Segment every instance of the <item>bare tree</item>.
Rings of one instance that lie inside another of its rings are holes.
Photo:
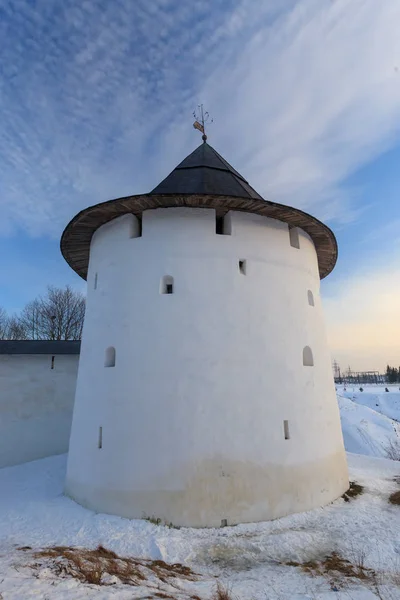
[[[23,310],[19,318],[19,322],[21,326],[25,331],[26,339],[43,339],[40,335],[40,331],[41,327],[40,324],[41,320],[40,307],[40,301],[37,299],[28,303]]]
[[[27,339],[52,340],[76,340],[81,339],[85,308],[85,299],[82,293],[75,291],[68,285],[64,288],[48,287],[47,293],[44,297],[40,297],[26,305],[19,320],[26,333]]]
[[[8,320],[8,316],[4,308],[0,307],[0,339],[7,339]]]
[[[7,340],[12,340],[25,339],[26,337],[24,328],[19,319],[16,315],[8,316],[6,312],[3,308],[0,308],[0,339]]]
[[[13,340],[17,340],[26,339],[26,333],[25,329],[18,316],[14,315],[8,318],[7,331],[7,337],[4,339]]]

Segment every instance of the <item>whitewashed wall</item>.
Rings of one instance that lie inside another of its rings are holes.
[[[51,369],[51,355],[31,355],[17,354],[15,355],[0,355],[0,467],[26,462],[47,456],[67,452],[71,425],[79,355],[55,355],[53,369]]]
[[[300,249],[290,247],[288,225],[268,218],[234,211],[225,221],[232,235],[216,235],[214,209],[170,208],[144,212],[142,237],[133,237],[139,233],[135,216],[125,215],[100,228],[93,236],[88,277],[88,297],[69,456],[66,492],[83,504],[100,511],[131,517],[155,516],[178,525],[219,526],[224,519],[232,523],[269,519],[325,504],[339,496],[348,486],[347,469],[319,292],[319,278],[315,248],[309,236],[300,230]],[[174,294],[160,295],[160,282],[166,274],[174,278]],[[104,368],[105,350],[112,345],[116,350],[116,367]],[[303,367],[303,348],[308,344],[313,350],[315,367]],[[238,260],[246,260],[246,276],[239,272]],[[284,420],[288,420],[290,439],[284,439]],[[308,301],[308,290],[313,291],[314,307]],[[102,447],[98,448],[100,426],[102,430]]]

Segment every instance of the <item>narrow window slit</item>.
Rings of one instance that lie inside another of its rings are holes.
[[[100,426],[99,429],[98,444],[98,448],[101,449],[102,447],[102,426]]]
[[[222,217],[218,217],[217,215],[216,220],[216,234],[223,235],[224,233],[223,228],[224,230],[224,218]]]
[[[298,228],[294,227],[290,227],[289,230],[290,245],[295,248],[300,249],[299,235]]]
[[[94,288],[96,291],[97,287],[98,277],[98,273],[96,272],[94,280]]]
[[[105,352],[105,357],[104,366],[107,367],[115,367],[116,357],[116,352],[114,347],[108,347]]]
[[[313,294],[311,290],[308,290],[308,303],[310,306],[314,306],[314,298]]]
[[[289,424],[288,420],[284,420],[283,422],[284,426],[284,436],[285,440],[286,440],[290,439],[289,428]]]
[[[174,292],[174,281],[172,276],[165,276],[161,279],[160,288],[160,293],[163,294],[173,294]]]
[[[305,346],[303,350],[303,365],[306,366],[314,366],[313,354],[311,349],[309,346]]]
[[[221,527],[227,527],[228,524],[228,520],[226,519],[222,519],[221,522]]]
[[[227,217],[223,216],[216,216],[216,220],[215,225],[216,229],[215,230],[217,235],[231,235],[232,233],[232,228],[231,221],[228,214],[228,216]]]
[[[130,227],[130,234],[129,236],[131,239],[139,237],[142,237],[142,218],[137,216],[135,220],[131,222]]]
[[[239,272],[244,275],[246,275],[246,260],[239,260]]]
[[[55,356],[52,356],[51,359],[51,369],[54,369]]]

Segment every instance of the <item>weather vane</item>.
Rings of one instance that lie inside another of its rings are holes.
[[[193,124],[194,128],[202,132],[202,136],[203,142],[206,142],[207,138],[205,131],[205,125],[207,122],[212,123],[214,119],[209,120],[209,113],[203,111],[203,103],[198,106],[199,113],[197,115],[195,110],[193,114],[195,121]]]

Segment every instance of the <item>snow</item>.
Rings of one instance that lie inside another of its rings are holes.
[[[345,446],[347,451],[366,455],[387,457],[386,450],[390,441],[396,444],[400,444],[400,392],[397,386],[388,386],[389,392],[385,392],[385,386],[361,386],[338,386],[337,388],[343,435]],[[360,387],[364,388],[361,393]]]
[[[397,440],[400,433],[400,428],[399,424],[386,416],[345,397],[338,396],[344,442],[347,451],[365,455],[386,457],[386,450],[389,440]]]
[[[56,456],[0,470],[0,595],[4,600],[97,599],[113,598],[122,599],[155,598],[147,583],[134,587],[121,584],[117,579],[110,578],[111,585],[99,586],[80,583],[75,579],[55,575],[45,561],[35,558],[34,553],[43,547],[55,545],[95,548],[100,544],[120,555],[163,560],[169,563],[182,563],[191,567],[199,575],[194,582],[176,578],[175,586],[159,581],[159,592],[179,600],[196,595],[203,600],[210,599],[217,580],[230,587],[233,595],[241,600],[352,600],[367,600],[378,597],[366,583],[354,581],[344,586],[342,581],[332,582],[331,578],[310,576],[297,567],[284,564],[289,561],[302,562],[322,558],[335,550],[354,563],[360,561],[365,553],[365,565],[385,574],[386,586],[381,596],[387,600],[400,599],[400,590],[390,583],[390,572],[400,573],[400,507],[388,503],[389,494],[399,490],[400,463],[381,458],[386,438],[396,435],[394,428],[399,426],[383,412],[395,415],[398,400],[392,404],[380,393],[373,391],[379,398],[379,412],[365,405],[366,396],[362,396],[363,404],[343,396],[338,397],[346,448],[363,454],[348,454],[350,478],[365,486],[364,493],[347,503],[341,498],[326,507],[268,522],[216,529],[177,529],[154,525],[142,520],[129,520],[93,512],[82,507],[63,495],[66,456]],[[33,550],[19,550],[23,546],[30,546]]]
[[[367,386],[361,384],[358,386],[338,386],[338,391],[341,396],[351,399],[357,403],[370,408],[377,412],[400,422],[400,389],[398,385],[378,386],[373,385]],[[363,393],[358,389],[361,387],[363,388]],[[386,387],[390,392],[385,392]]]

